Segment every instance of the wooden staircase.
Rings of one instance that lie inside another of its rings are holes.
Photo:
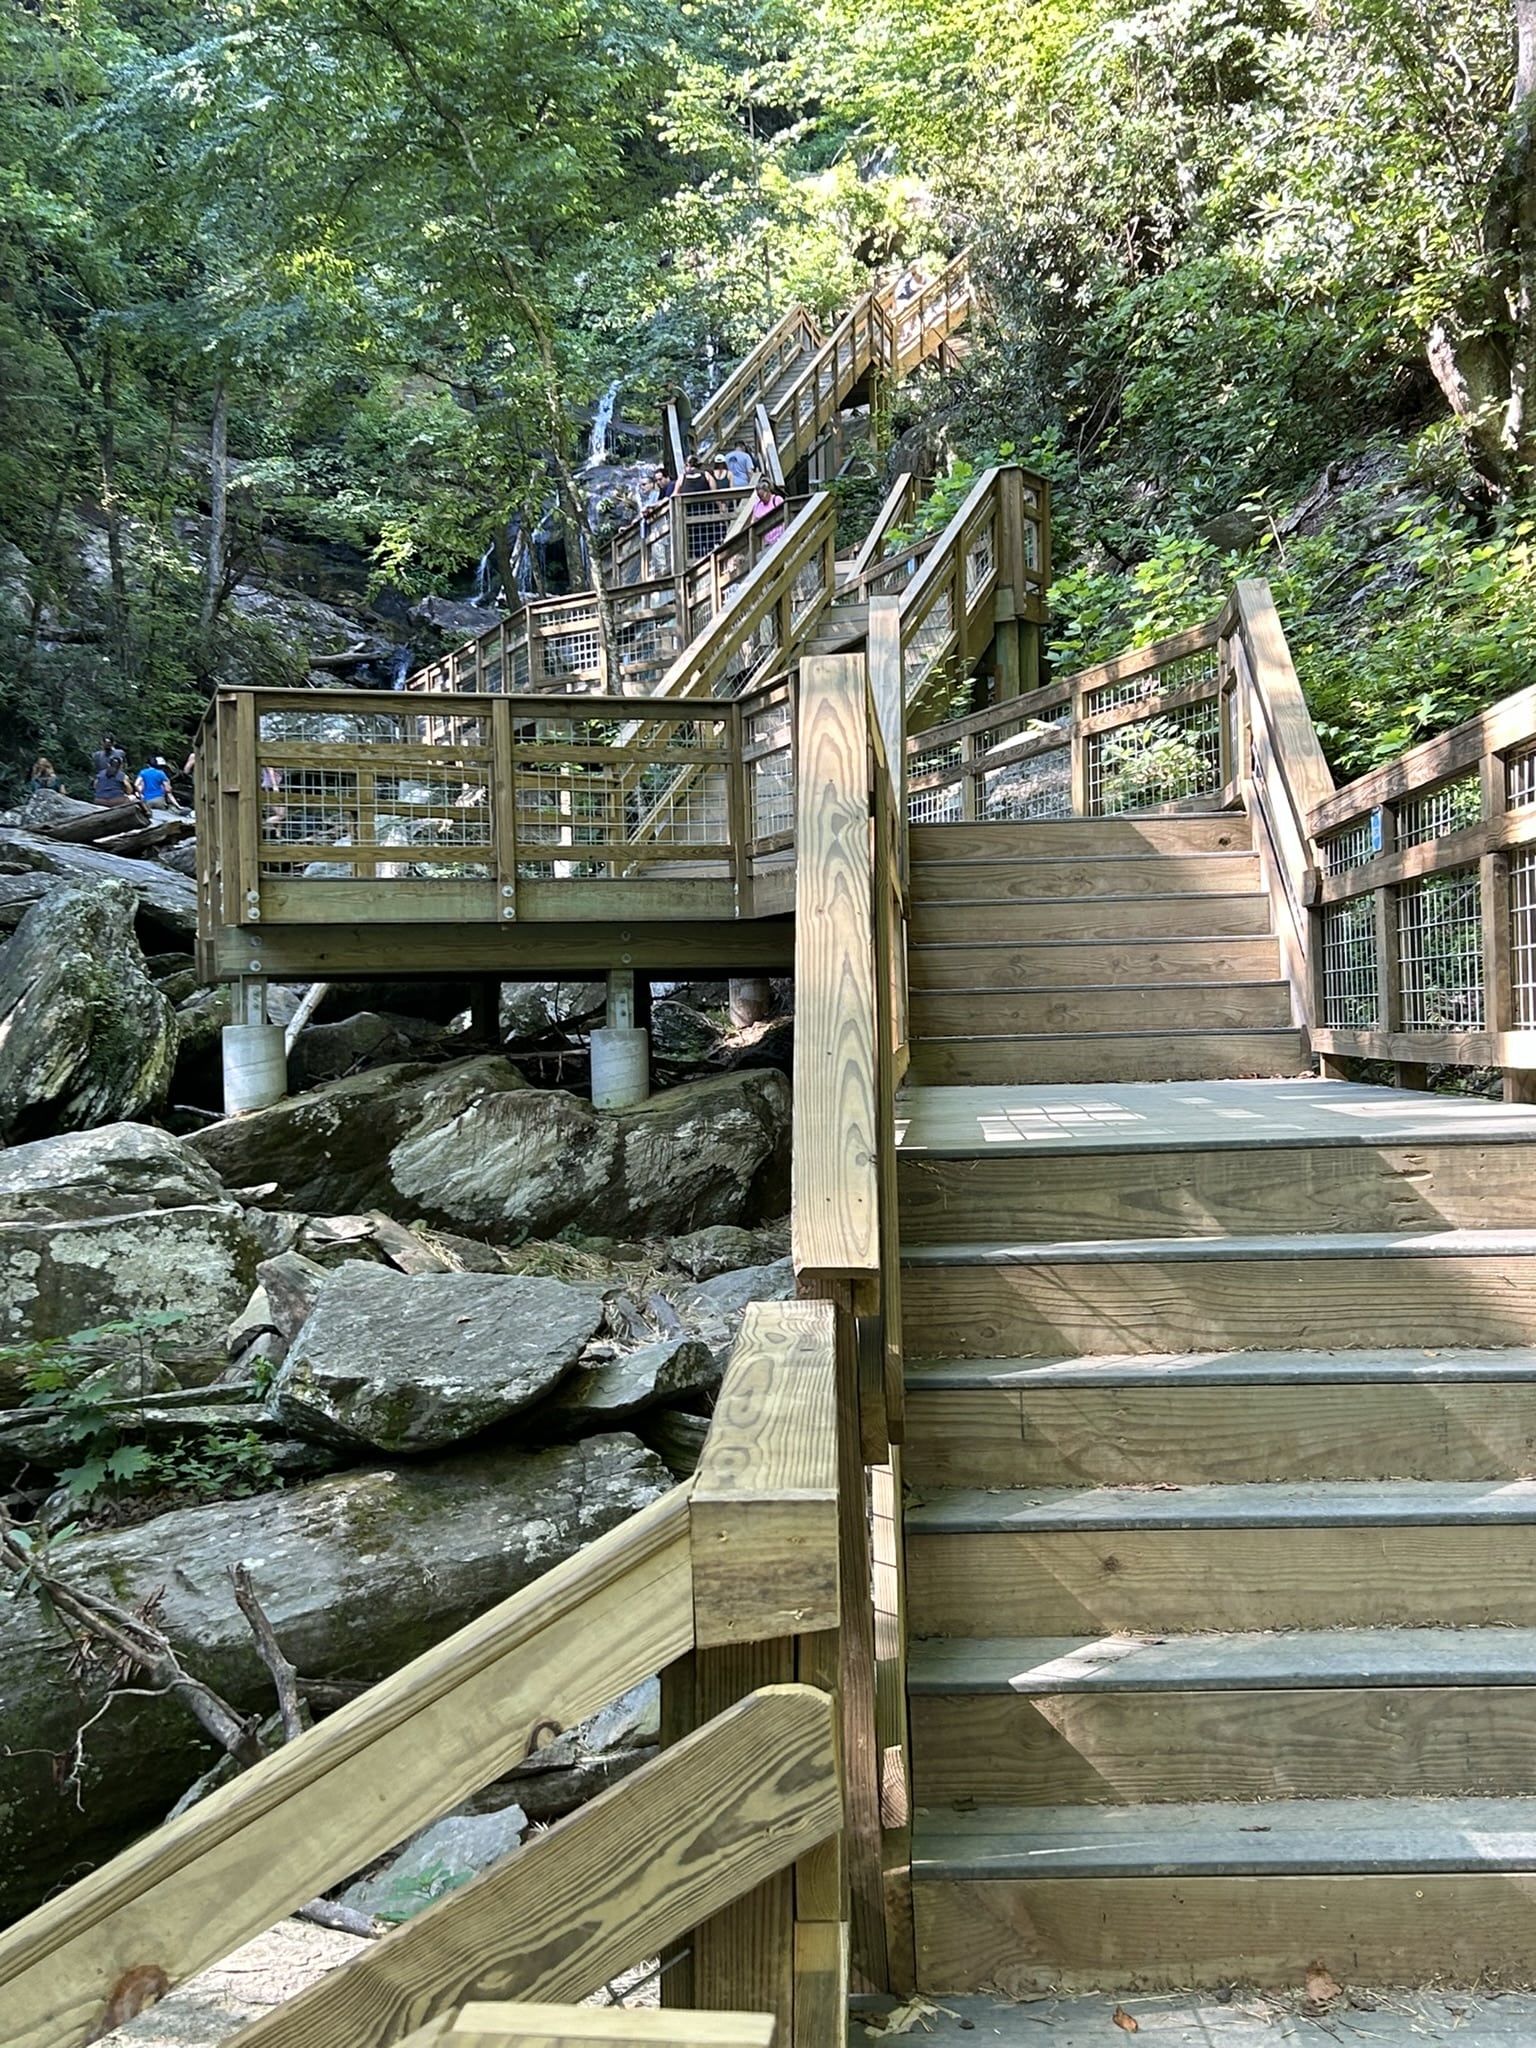
[[[1307,1067],[1246,817],[1223,815],[914,827],[911,836],[913,906],[909,966],[915,1080],[948,1085],[985,1084],[1025,1077],[1044,1083],[1300,1074]]]
[[[919,1982],[929,1994],[1299,1983],[1315,1959],[1343,1983],[1530,1981],[1536,1958],[1536,1109],[1309,1079],[1243,817],[1223,815],[925,828],[913,831],[913,1063],[898,1167],[907,1399],[903,1458],[913,1796],[912,1862]]]

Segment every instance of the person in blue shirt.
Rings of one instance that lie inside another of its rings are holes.
[[[171,782],[167,763],[163,757],[154,757],[153,761],[140,770],[135,779],[135,791],[146,804],[155,809],[166,809],[172,806]]]

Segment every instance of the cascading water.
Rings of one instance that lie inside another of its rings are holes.
[[[490,599],[495,561],[495,548],[493,544],[484,553],[478,562],[473,590],[470,602],[477,606],[485,606]]]
[[[585,468],[595,468],[608,460],[608,445],[618,394],[621,388],[621,380],[615,379],[607,389],[598,403],[592,425]]]
[[[391,684],[391,688],[396,691],[404,690],[411,667],[412,651],[408,644],[399,644],[394,648]]]

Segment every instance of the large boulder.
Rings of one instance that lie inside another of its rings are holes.
[[[281,1643],[305,1677],[372,1679],[391,1671],[569,1556],[666,1490],[670,1479],[660,1462],[629,1436],[608,1434],[530,1456],[507,1453],[428,1466],[342,1473],[299,1490],[181,1510],[133,1528],[67,1539],[55,1561],[71,1579],[133,1608],[160,1592],[159,1619],[189,1667],[243,1711],[271,1712],[273,1693],[230,1589],[228,1568],[244,1561]],[[26,1910],[59,1884],[62,1875],[99,1860],[157,1820],[215,1758],[205,1737],[181,1707],[160,1697],[122,1699],[88,1729],[78,1772],[61,1785],[54,1760],[73,1758],[78,1733],[101,1705],[110,1664],[83,1665],[32,1599],[0,1600],[0,1918]]]
[[[180,1140],[146,1126],[120,1124],[0,1150],[0,1344],[61,1338],[105,1323],[173,1309],[183,1318],[164,1341],[172,1353],[220,1344],[224,1330],[248,1298],[263,1245],[246,1212],[227,1198],[205,1163]],[[0,1393],[14,1393],[14,1375],[0,1370]]]
[[[230,1186],[278,1182],[291,1205],[317,1212],[383,1211],[493,1241],[555,1235],[564,1229],[622,1238],[673,1235],[712,1224],[755,1221],[787,1207],[790,1094],[784,1078],[770,1071],[721,1075],[664,1091],[631,1111],[608,1112],[564,1091],[530,1090],[505,1059],[492,1054],[436,1068],[407,1065],[379,1068],[196,1133],[189,1141]]]
[[[540,1038],[553,1031],[564,1029],[583,1019],[601,1022],[606,1006],[606,984],[601,981],[546,981],[503,984],[500,993],[500,1024],[504,1038],[514,1041]]]
[[[135,899],[120,882],[99,882],[61,890],[29,909],[0,960],[0,1136],[12,1141],[133,1118],[164,1098],[173,1070],[178,1042],[174,1012],[147,972],[134,933]]]
[[[123,1121],[0,1150],[0,1222],[19,1220],[70,1221],[223,1201],[223,1186],[204,1160],[182,1140],[154,1126]]]
[[[181,873],[158,860],[127,857],[18,830],[0,829],[0,867],[27,872],[59,884],[85,884],[117,880],[133,891],[139,913],[149,925],[181,935],[195,933],[197,926],[197,889],[192,873]]]
[[[780,1075],[753,1073],[704,1079],[658,1094],[635,1109],[607,1113],[564,1091],[535,1091],[469,1101],[458,1116],[402,1137],[390,1157],[390,1171],[399,1200],[414,1213],[475,1234],[552,1236],[564,1228],[622,1237],[669,1235],[715,1222],[738,1222],[783,1207],[790,1123],[790,1091]]]
[[[385,1064],[420,1058],[438,1052],[447,1036],[443,1026],[415,1017],[365,1010],[337,1022],[309,1026],[301,1032],[288,1058],[288,1085],[296,1092]]]
[[[304,1435],[402,1454],[429,1452],[460,1442],[533,1405],[570,1373],[604,1318],[602,1289],[534,1276],[451,1273],[409,1275],[387,1267],[353,1262],[329,1274],[272,1387],[273,1405],[284,1424]]]
[[[188,1139],[229,1186],[276,1183],[294,1207],[322,1214],[398,1207],[389,1158],[396,1143],[408,1133],[452,1122],[467,1104],[523,1090],[526,1085],[514,1067],[498,1056],[490,1055],[435,1067],[419,1062],[378,1067],[249,1114],[207,1127]]]

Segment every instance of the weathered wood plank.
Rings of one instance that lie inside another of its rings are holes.
[[[1536,1686],[1427,1686],[1053,1695],[920,1696],[912,1702],[914,1767],[920,1804],[934,1807],[961,1799],[1001,1805],[1138,1804],[1146,1802],[1374,1797],[1530,1796],[1536,1793]]]
[[[1205,1481],[1384,1478],[1471,1480],[1520,1477],[1536,1468],[1536,1386],[1520,1380],[1504,1385],[1405,1384],[1179,1386],[1176,1367],[1170,1367],[1167,1385],[1103,1390],[956,1389],[940,1393],[908,1392],[913,1421],[907,1475],[915,1485],[1195,1484]]]
[[[1096,859],[1078,857],[1036,858],[1020,862],[947,861],[925,860],[916,866],[912,877],[914,900],[927,903],[986,900],[1000,904],[1038,899],[1052,900],[1128,896],[1259,893],[1259,862],[1253,853],[1132,854]]]
[[[1407,1957],[1416,1975],[1444,1974],[1453,1981],[1528,1981],[1530,1928],[1536,1908],[1536,1877],[1513,1873],[1431,1874],[1370,1877],[1249,1878],[1235,1877],[1020,1880],[916,1887],[920,1964],[924,1989],[933,1994],[998,1987],[1000,1955],[1006,1955],[1005,1986],[1014,1995],[1105,1986],[1180,1989],[1193,1985],[1264,1984],[1294,1989],[1308,1959],[1340,1960],[1353,1981],[1382,1984],[1400,1977]]]
[[[1252,850],[1252,821],[1240,812],[1211,815],[1165,815],[1053,820],[1045,823],[1013,822],[914,824],[909,831],[914,859],[969,859],[1001,861],[1048,857],[1178,852],[1239,852]]]
[[[691,1647],[693,1622],[686,1489],[680,1488],[386,1680],[319,1726],[0,1935],[0,1980],[5,1981],[6,2048],[62,2048],[94,2038],[113,1986],[131,1968],[154,1963],[175,1983],[217,1959],[396,1843],[522,1758],[540,1728],[570,1726]]]
[[[1536,1624],[1536,1525],[1502,1524],[1495,1526],[1278,1528],[1078,1532],[1044,1535],[907,1536],[908,1592],[913,1635],[1063,1634],[1269,1628]]]
[[[831,1701],[811,1688],[781,1685],[752,1694],[587,1806],[239,2036],[241,2048],[385,2048],[433,2016],[467,2000],[517,1998],[551,2001],[577,1998],[655,1951],[837,1829],[841,1816]]]
[[[846,1921],[799,1921],[795,1927],[794,1967],[795,1991],[793,2039],[796,2048],[845,2048],[848,2041],[849,1931]]]
[[[694,1485],[690,1510],[696,1640],[702,1648],[837,1627],[839,1612],[835,1338],[831,1304],[796,1301],[750,1305],[728,1364]]]
[[[797,991],[792,1224],[796,1268],[830,1275],[862,1276],[879,1270],[879,1228],[872,880],[865,664],[862,657],[829,656],[802,662],[798,736],[796,976]]]
[[[1275,981],[1279,975],[1278,946],[1272,935],[1173,938],[1109,941],[1071,940],[1015,945],[997,943],[929,945],[913,949],[909,969],[914,993],[947,990],[1041,990],[1054,987],[1111,986],[1142,988],[1171,983]]]
[[[937,1039],[915,1044],[910,1079],[924,1085],[977,1085],[1018,1083],[1121,1082],[1297,1075],[1311,1069],[1298,1031],[1260,1030],[1240,1032],[1229,1030],[1158,1033],[1092,1034],[1073,1039],[1050,1035]]]
[[[1256,889],[1250,893],[1145,895],[1077,901],[1067,898],[1049,901],[919,900],[912,907],[909,929],[914,949],[959,942],[1005,942],[1021,945],[1053,940],[1112,940],[1167,937],[1213,939],[1226,935],[1265,935],[1271,931],[1268,899]],[[914,863],[914,887],[921,868]]]
[[[679,1974],[687,1978],[674,1991],[664,1978],[664,2003],[711,2008],[739,2008],[770,2012],[777,2017],[782,2038],[791,2036],[793,2020],[793,1938],[795,1870],[779,1868],[698,1923],[686,1937],[690,1953]],[[795,1681],[795,1643],[783,1638],[697,1651],[691,1661],[693,1682],[691,1708],[695,1724],[703,1725],[756,1690]],[[813,1856],[831,1849],[830,1841],[806,1853]]]
[[[1254,1030],[1285,1030],[1291,1024],[1291,997],[1287,982],[1277,979],[1251,984],[1214,979],[1203,983],[1022,988],[915,990],[910,1001],[914,1037],[1051,1034],[1066,1037],[1098,1033]]]
[[[1012,1233],[1029,1241],[1345,1231],[1421,1231],[1448,1228],[1523,1228],[1536,1213],[1536,1145],[1432,1144],[1303,1145],[1222,1150],[1134,1150],[1045,1156],[1041,1151],[950,1159],[915,1153],[902,1156],[899,1167],[904,1231],[911,1243],[962,1243],[983,1240],[1004,1216]]]
[[[433,2023],[425,2038],[457,2048],[590,2048],[590,2044],[602,2044],[602,2048],[772,2048],[777,2024],[771,2015],[537,2004],[511,2002],[470,2004],[448,2023]],[[413,2034],[411,2044],[423,2038]]]
[[[1058,1356],[1251,1348],[1346,1349],[1356,1346],[1522,1345],[1536,1335],[1536,1256],[1492,1257],[1348,1257],[1104,1262],[1087,1273],[1081,1265],[910,1267],[905,1274],[904,1312],[909,1356]]]

